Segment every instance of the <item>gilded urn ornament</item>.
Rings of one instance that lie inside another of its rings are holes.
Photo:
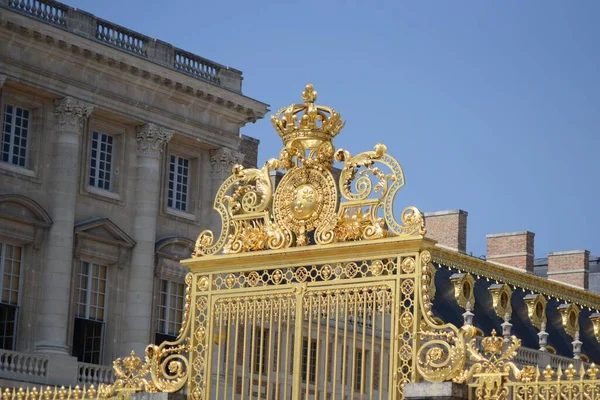
[[[404,174],[398,162],[387,154],[387,147],[378,143],[374,149],[354,156],[342,149],[336,151],[332,141],[345,126],[340,114],[330,107],[316,105],[317,93],[312,84],[308,84],[302,94],[303,104],[293,104],[278,111],[270,120],[285,145],[277,159],[269,159],[261,169],[245,169],[240,165],[235,165],[229,178],[221,186],[214,201],[214,209],[221,215],[222,223],[220,234],[216,238],[211,231],[202,231],[196,243],[194,256],[242,252],[359,240],[370,240],[392,236],[425,234],[424,218],[416,207],[408,207],[401,213],[401,221],[397,222],[393,214],[393,203],[396,193],[404,184]],[[285,174],[275,189],[272,185],[270,173],[277,170]],[[337,183],[334,177],[334,162],[342,162]]]

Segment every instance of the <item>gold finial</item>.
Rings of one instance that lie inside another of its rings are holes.
[[[310,83],[305,86],[305,89],[302,94],[302,98],[306,104],[315,102],[317,98],[317,92],[314,88],[313,84],[311,83]]]

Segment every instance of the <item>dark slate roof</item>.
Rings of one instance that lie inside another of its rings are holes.
[[[600,257],[596,256],[589,256],[589,290],[593,292],[600,293]],[[535,258],[534,263],[534,273],[539,276],[545,278],[547,277],[548,263],[548,258]]]
[[[439,265],[435,277],[436,292],[433,303],[432,310],[435,316],[447,323],[451,323],[458,327],[463,325],[463,309],[459,307],[454,296],[454,287],[450,280],[451,275],[460,272],[452,267]],[[475,277],[475,289],[474,325],[483,331],[488,336],[493,328],[498,333],[502,332],[502,319],[498,317],[493,309],[492,299],[487,288],[495,281]],[[530,323],[524,298],[530,292],[517,288],[513,288],[512,303],[513,312],[510,321],[513,325],[512,334],[520,338],[524,347],[536,349],[539,347],[538,343],[537,329]],[[558,308],[561,302],[550,297],[546,310],[548,319],[546,330],[549,334],[548,343],[556,350],[557,354],[569,358],[573,356],[572,343],[573,339],[565,333]],[[590,320],[591,311],[584,307],[580,312],[579,321],[581,326],[580,339],[583,343],[582,352],[588,356],[592,362],[600,363],[600,348],[593,333],[593,327]],[[600,258],[592,257],[590,261],[590,269],[595,272],[590,273],[590,283],[593,277],[600,282]],[[541,261],[536,260],[536,267],[542,271],[534,271],[539,275],[545,276],[547,271],[547,259],[544,266]]]

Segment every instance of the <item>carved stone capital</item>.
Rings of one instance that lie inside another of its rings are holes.
[[[1,89],[4,85],[7,79],[7,76],[3,74],[0,74],[0,87]]]
[[[93,106],[76,99],[69,97],[59,99],[55,99],[55,103],[56,127],[58,131],[63,132],[81,133],[83,128],[83,124],[86,118],[90,116],[93,110]]]
[[[137,152],[138,156],[153,157],[160,158],[165,145],[173,136],[174,132],[171,130],[163,128],[151,123],[150,123],[137,127]]]
[[[210,157],[211,169],[214,174],[218,174],[219,176],[231,174],[233,165],[242,163],[244,159],[245,155],[237,151],[227,148],[222,148],[210,150]]]

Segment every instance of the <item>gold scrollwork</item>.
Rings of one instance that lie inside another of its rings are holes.
[[[191,308],[193,273],[188,273],[185,279],[186,284],[184,310],[182,324],[178,336],[174,342],[165,341],[159,345],[155,345],[151,344],[146,347],[146,358],[151,378],[152,385],[161,391],[172,393],[178,391],[184,386],[188,379],[189,369],[187,353],[189,352],[189,333],[191,329]],[[197,281],[198,289],[205,290],[209,287],[208,277],[202,277]]]
[[[420,256],[421,272],[421,300],[420,305],[423,318],[419,335],[422,343],[416,352],[417,369],[423,378],[429,381],[438,382],[452,379],[460,374],[464,369],[466,362],[466,341],[475,336],[475,328],[471,326],[464,326],[460,329],[451,324],[440,324],[434,316],[431,307],[432,298],[430,288],[433,284],[434,270],[429,251],[423,251]]]
[[[506,400],[508,397],[508,388],[507,383],[511,375],[517,380],[523,382],[529,382],[535,378],[536,370],[534,366],[526,366],[522,369],[518,368],[513,361],[521,344],[521,340],[512,335],[511,341],[505,349],[504,346],[505,342],[503,337],[496,336],[495,330],[492,330],[491,336],[486,337],[482,340],[483,354],[475,347],[473,339],[467,343],[468,353],[473,364],[453,379],[458,383],[466,383],[474,379],[475,393],[476,400]]]

